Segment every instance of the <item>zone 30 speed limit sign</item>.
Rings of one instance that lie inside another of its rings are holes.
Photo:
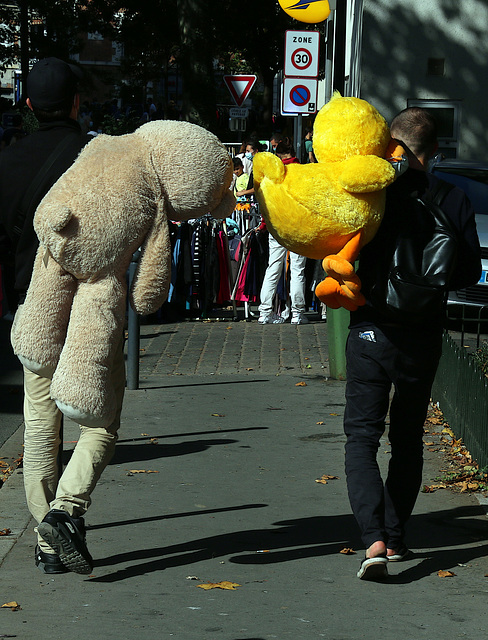
[[[284,75],[287,77],[317,77],[318,73],[319,51],[319,40],[320,34],[316,31],[287,31],[285,37],[285,56]]]

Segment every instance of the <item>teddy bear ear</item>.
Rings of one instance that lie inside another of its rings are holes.
[[[55,212],[53,212],[57,215],[51,217],[48,223],[52,230],[56,232],[60,232],[64,228],[66,227],[70,220],[72,216],[72,212],[70,208],[64,205],[56,206]]]

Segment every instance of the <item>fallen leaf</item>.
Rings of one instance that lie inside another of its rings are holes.
[[[326,424],[322,421],[320,421],[315,424],[319,425],[323,425]]]
[[[424,445],[427,446],[433,446],[436,444],[433,442],[424,442]]]
[[[438,572],[438,576],[442,578],[451,577],[457,576],[456,575],[456,574],[448,570],[439,570]]]
[[[357,553],[352,549],[350,548],[342,548],[344,549],[340,550],[340,553],[346,555],[353,555]]]
[[[187,576],[187,578],[185,579],[190,580],[196,580],[200,579],[196,576]]]
[[[16,611],[21,609],[20,605],[15,601],[11,601],[13,602],[4,603],[6,604],[1,605],[1,608],[9,608],[13,611]]]
[[[250,367],[245,369],[247,371],[253,371],[254,369]]]
[[[306,382],[302,381],[303,382],[296,383],[295,386],[300,386],[302,387],[307,386]]]
[[[434,490],[431,486],[425,485],[424,485],[421,491],[423,493],[429,493],[434,492]]]
[[[196,586],[198,587],[207,590],[211,589],[218,588],[226,590],[234,590],[241,585],[240,584],[227,581],[223,581],[218,583],[205,583]]]
[[[340,414],[335,413],[331,413],[328,415],[333,416],[337,416]]]
[[[129,473],[133,474],[150,473],[159,473],[159,471],[153,470],[129,470]]]
[[[320,478],[316,479],[315,482],[325,484],[327,484],[327,481],[333,479],[338,479],[338,476],[323,474]]]
[[[225,414],[222,414],[214,413],[210,415],[213,417],[225,417]]]
[[[6,536],[10,535],[11,531],[9,528],[5,528],[5,529],[0,530],[0,536]]]

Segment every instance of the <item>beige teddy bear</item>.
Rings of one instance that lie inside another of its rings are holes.
[[[136,132],[122,136],[99,135],[84,148],[73,165],[48,192],[36,211],[34,225],[40,243],[26,300],[17,313],[12,331],[12,342],[15,353],[27,368],[41,375],[52,378],[51,395],[65,415],[86,426],[107,426],[112,422],[116,407],[114,391],[110,381],[110,371],[125,319],[127,286],[126,275],[133,253],[141,247],[141,255],[130,293],[130,302],[136,312],[143,315],[156,311],[166,298],[171,274],[171,251],[168,220],[183,221],[210,213],[214,218],[225,218],[235,208],[235,199],[229,189],[233,173],[231,160],[225,148],[214,135],[200,127],[186,122],[156,121],[141,126]]]

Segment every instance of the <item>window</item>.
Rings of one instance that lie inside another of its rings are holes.
[[[415,106],[425,108],[435,117],[438,127],[439,152],[443,154],[445,157],[456,158],[457,156],[459,141],[459,126],[460,120],[461,102],[457,100],[432,100],[412,99],[407,101],[408,107]]]

